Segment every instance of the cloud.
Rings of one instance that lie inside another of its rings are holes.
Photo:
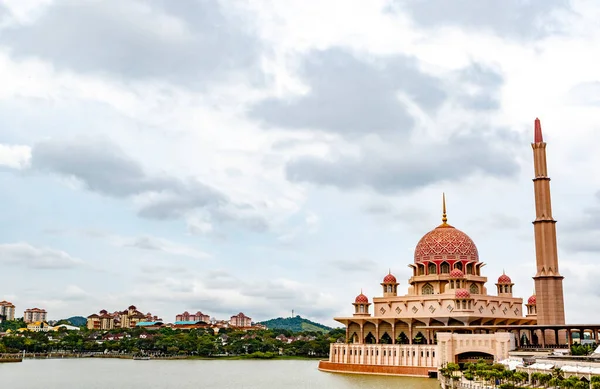
[[[379,266],[378,262],[368,259],[343,259],[341,260],[333,260],[328,262],[328,264],[337,270],[345,272],[367,272],[371,271]]]
[[[591,82],[586,82],[580,83],[572,87],[569,92],[568,96],[571,102],[578,105],[585,105],[596,106],[600,105],[600,81],[595,81]]]
[[[209,254],[185,245],[175,243],[165,239],[149,236],[138,236],[140,237],[126,238],[117,238],[121,246],[135,248],[145,250],[157,251],[169,254],[188,257],[198,259],[207,259],[213,257]]]
[[[77,258],[72,257],[66,252],[49,248],[43,248],[35,247],[27,243],[10,243],[8,244],[0,244],[0,263],[7,265],[13,265],[26,267],[31,269],[50,270],[56,270],[73,268],[81,265],[85,262]]]
[[[394,12],[407,13],[419,25],[429,28],[438,28],[445,25],[475,31],[487,30],[502,37],[523,40],[539,39],[561,31],[556,11],[566,11],[570,9],[568,0],[534,0],[530,1],[510,0],[499,2],[492,0],[463,0],[459,2],[450,2],[443,0],[436,0],[425,2],[417,0],[396,0],[390,9]]]
[[[14,57],[36,57],[52,62],[56,67],[86,73],[117,75],[126,79],[163,80],[187,87],[202,88],[218,79],[222,79],[234,71],[258,70],[259,43],[250,32],[246,20],[225,7],[219,2],[207,0],[173,2],[160,0],[145,1],[125,0],[116,2],[67,0],[48,5],[35,20],[27,23],[15,21],[0,34],[0,45],[6,45]]]
[[[14,169],[22,169],[26,167],[31,157],[31,151],[30,147],[26,146],[14,145],[10,145],[0,144],[0,168],[2,166]]]
[[[80,287],[72,284],[67,286],[62,295],[62,299],[67,300],[83,300],[87,299],[92,296],[91,295]]]
[[[191,273],[186,277],[155,277],[151,279],[145,279],[144,282],[152,282],[153,288],[143,293],[133,292],[131,298],[137,301],[144,300],[170,305],[176,302],[187,310],[200,310],[205,313],[220,318],[226,318],[241,311],[249,315],[256,321],[268,319],[283,315],[293,309],[299,314],[305,317],[329,320],[336,309],[336,304],[332,296],[311,285],[285,278],[247,280],[238,278],[223,270],[217,270],[196,274]]]
[[[250,204],[235,204],[222,192],[194,178],[183,179],[165,174],[151,174],[145,171],[141,164],[127,156],[122,149],[112,142],[106,139],[77,138],[68,140],[52,140],[36,143],[32,149],[30,167],[32,171],[58,174],[74,180],[88,190],[107,196],[118,198],[134,198],[140,206],[138,213],[140,217],[160,220],[180,218],[191,215],[194,210],[205,210],[211,221],[222,223],[233,223],[254,231],[264,231],[269,228],[267,223]]]
[[[361,147],[359,155],[345,155],[321,157],[311,156],[304,156],[293,159],[286,165],[286,174],[289,180],[296,182],[308,182],[313,184],[337,187],[341,189],[359,189],[370,188],[382,194],[388,194],[417,189],[442,181],[459,181],[477,173],[484,173],[489,176],[508,177],[515,175],[520,168],[516,160],[516,151],[518,140],[509,133],[499,129],[481,128],[473,128],[468,132],[454,135],[442,140],[409,144],[405,143],[391,145],[376,141]]]
[[[571,216],[571,218],[565,221],[561,236],[560,247],[571,253],[596,253],[600,252],[600,190],[594,196],[592,205],[584,208],[582,212]]]
[[[323,51],[315,51],[306,56],[301,66],[300,74],[310,89],[305,95],[285,101],[273,98],[258,103],[251,111],[251,116],[260,120],[269,125],[292,129],[311,129],[351,136],[364,135],[369,133],[386,134],[407,134],[413,128],[413,119],[398,98],[399,91],[406,94],[410,100],[425,110],[433,111],[445,100],[445,92],[438,86],[440,81],[419,71],[417,61],[413,58],[399,55],[391,58],[371,58],[362,61],[349,52],[339,49],[330,49]]]

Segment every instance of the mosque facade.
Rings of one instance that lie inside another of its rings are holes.
[[[381,296],[370,299],[361,292],[353,301],[352,315],[334,318],[346,327],[346,342],[331,344],[329,360],[320,362],[319,368],[324,371],[352,373],[427,376],[448,362],[465,362],[482,358],[492,360],[504,359],[525,338],[530,342],[542,338],[545,344],[557,344],[563,339],[558,330],[536,329],[539,323],[549,326],[565,324],[562,283],[563,277],[559,274],[555,222],[552,216],[549,179],[546,164],[546,144],[543,140],[540,122],[536,118],[534,128],[534,184],[536,217],[533,221],[536,253],[535,293],[525,301],[520,297],[513,295],[513,282],[507,274],[499,274],[491,291],[486,286],[487,281],[476,245],[466,233],[448,223],[445,196],[442,201],[442,223],[424,235],[416,245],[407,295],[398,295],[399,282],[390,271],[381,281]]]

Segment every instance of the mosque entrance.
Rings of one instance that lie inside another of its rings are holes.
[[[494,356],[492,354],[484,353],[485,352],[469,351],[471,352],[466,352],[456,355],[456,362],[461,366],[466,363],[478,363],[485,362],[483,363],[493,364],[494,360]]]

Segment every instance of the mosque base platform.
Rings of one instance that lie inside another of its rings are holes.
[[[430,377],[432,372],[437,373],[437,369],[430,367],[402,366],[379,365],[353,364],[335,363],[327,361],[320,361],[318,368],[321,371],[333,373],[352,374],[384,375],[391,376],[423,377],[424,378]]]

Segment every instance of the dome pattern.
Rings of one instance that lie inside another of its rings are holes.
[[[464,278],[464,274],[461,270],[457,269],[453,269],[449,274],[450,278]]]
[[[367,296],[366,296],[362,293],[356,297],[355,302],[357,304],[368,304],[368,300]]]
[[[383,282],[384,283],[397,283],[397,280],[395,276],[390,273],[384,277]]]
[[[512,282],[511,278],[505,274],[502,274],[498,279],[498,284],[511,284]]]
[[[457,289],[455,293],[455,298],[460,299],[469,299],[471,296],[469,291],[465,289]]]
[[[531,295],[533,296],[529,297],[528,301],[528,305],[536,305],[536,295]]]
[[[447,224],[443,224],[424,235],[418,243],[415,249],[414,256],[415,263],[426,261],[451,259],[449,260],[465,260],[478,262],[479,260],[477,248],[471,238],[463,232]]]

